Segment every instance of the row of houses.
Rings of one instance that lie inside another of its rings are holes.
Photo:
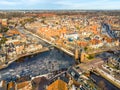
[[[32,90],[32,86],[30,82],[29,81],[21,82],[22,83],[9,82],[9,83],[3,80],[3,81],[0,82],[0,90]]]
[[[36,52],[34,51],[39,50],[43,47],[42,46],[41,44],[33,43],[31,42],[33,41],[28,41],[27,37],[23,34],[21,34],[18,30],[14,29],[15,30],[10,30],[7,32],[1,35],[4,35],[1,37],[5,36],[3,37],[6,38],[7,42],[6,40],[4,44],[1,44],[1,47],[2,53],[0,53],[0,58],[1,56],[0,60],[1,64],[5,62],[9,62],[6,60],[12,60],[12,58],[14,58],[18,56],[19,55],[20,55],[31,52]]]
[[[120,70],[120,56],[114,55],[110,57],[108,61],[110,63],[114,66],[115,66],[119,69],[117,70]]]

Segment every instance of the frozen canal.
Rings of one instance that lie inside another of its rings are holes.
[[[13,81],[17,78],[15,77],[22,76],[35,76],[45,74],[52,71],[58,70],[63,68],[67,68],[75,63],[73,58],[72,58],[64,53],[56,49],[54,49],[52,50],[47,52],[41,53],[31,58],[25,58],[24,62],[18,63],[19,62],[15,62],[10,65],[8,65],[10,66],[2,70],[0,70],[0,80],[6,80],[8,81],[13,80]]]

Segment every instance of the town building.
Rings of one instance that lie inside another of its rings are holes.
[[[68,90],[67,83],[63,81],[58,79],[59,80],[57,80],[48,86],[46,90]]]

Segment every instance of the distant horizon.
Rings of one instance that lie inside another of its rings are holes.
[[[63,11],[61,10],[68,11],[120,11],[120,9],[0,9],[0,11],[30,11],[31,10],[36,11],[34,10],[39,11],[57,11],[55,10],[59,11]]]
[[[77,10],[75,9],[80,10],[120,10],[120,0],[62,0],[58,1],[54,0],[0,0],[0,10]]]

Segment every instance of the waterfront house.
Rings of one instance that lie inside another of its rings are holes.
[[[6,54],[0,53],[0,63],[4,63],[6,59]]]
[[[17,83],[16,88],[17,86],[17,90],[32,90],[32,86],[30,81],[24,81],[26,82]]]
[[[28,52],[34,52],[38,50],[42,49],[43,46],[40,44],[36,44],[30,43],[32,44],[27,44],[25,50]]]
[[[59,79],[57,80],[48,86],[46,90],[68,90],[67,83],[62,80]]]
[[[19,55],[23,53],[24,53],[24,49],[25,47],[24,43],[17,41],[19,42],[14,42],[15,49],[17,54]]]
[[[9,58],[13,58],[16,54],[16,51],[14,50],[10,50],[9,48],[8,52],[9,51],[7,54],[7,55]]]
[[[8,85],[8,89],[6,90],[16,90],[16,86],[15,82],[9,82]]]
[[[114,66],[118,66],[119,70],[120,68],[120,55],[119,57],[114,55],[115,56],[111,56],[109,59],[109,63],[113,64]]]
[[[7,90],[7,82],[3,80],[0,82],[0,90]]]

